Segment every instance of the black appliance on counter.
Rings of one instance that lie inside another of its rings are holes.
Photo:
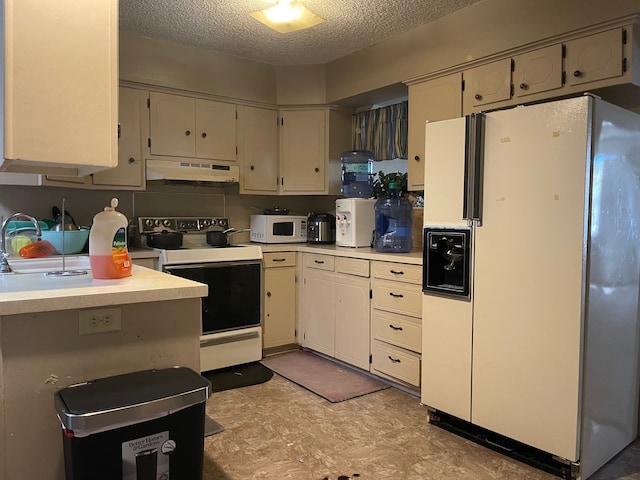
[[[326,244],[330,244],[335,243],[336,235],[336,220],[334,215],[327,213],[310,213],[307,220],[307,243]]]

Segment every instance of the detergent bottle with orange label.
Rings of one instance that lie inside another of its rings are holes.
[[[118,198],[112,198],[110,206],[105,207],[103,211],[94,216],[89,236],[89,249],[90,263],[93,277],[97,279],[114,279],[127,277],[131,275],[132,264],[127,247],[127,231],[128,221],[125,215],[115,210],[118,204]]]

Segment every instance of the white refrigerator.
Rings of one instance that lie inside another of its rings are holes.
[[[423,326],[421,402],[429,408],[431,420],[437,423],[444,416],[463,421],[462,428],[486,430],[543,452],[573,478],[586,478],[636,438],[638,402],[640,253],[640,116],[589,95],[580,97],[427,124],[425,162]],[[464,276],[465,288],[450,288]]]

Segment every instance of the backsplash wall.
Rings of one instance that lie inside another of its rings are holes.
[[[263,209],[276,206],[289,209],[291,214],[306,215],[311,211],[322,212],[335,212],[335,196],[288,196],[238,195],[238,185],[223,187],[205,187],[189,185],[150,185],[145,191],[99,190],[88,190],[38,186],[19,186],[7,185],[0,187],[0,216],[6,218],[16,212],[26,213],[39,219],[52,218],[51,210],[54,205],[60,208],[64,198],[67,211],[71,214],[79,225],[90,226],[94,215],[110,204],[111,198],[116,197],[119,201],[118,211],[122,213],[132,222],[139,216],[228,216],[234,229],[249,228],[250,215],[261,213]],[[243,242],[250,240],[248,234],[237,234],[237,241]]]

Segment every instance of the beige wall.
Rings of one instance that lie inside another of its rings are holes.
[[[277,67],[277,105],[294,105],[303,104],[307,105],[320,104],[326,104],[326,65],[307,65],[281,66]]]
[[[329,63],[327,67],[327,102],[333,102],[401,82],[405,80],[455,66],[512,48],[517,47],[640,11],[640,2],[636,0],[484,0],[452,14],[385,41]]]
[[[175,43],[133,35],[122,31],[120,37],[120,79],[125,81],[178,89],[265,104],[276,104],[276,67],[265,64],[229,56],[212,51],[179,45]]]

